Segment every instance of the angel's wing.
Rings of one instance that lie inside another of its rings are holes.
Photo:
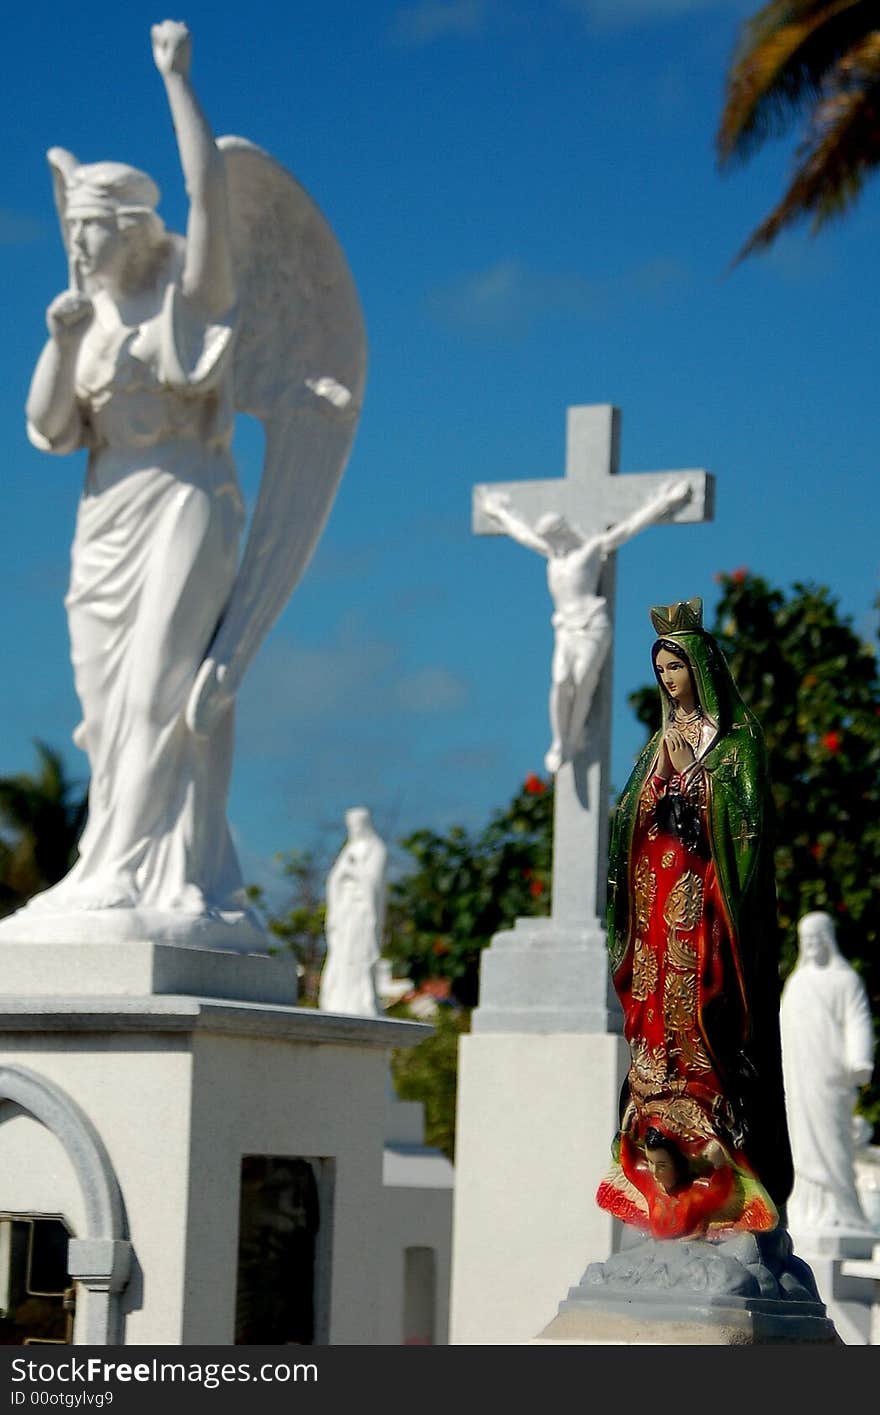
[[[358,297],[345,257],[330,227],[308,194],[276,160],[243,138],[223,137],[218,142],[226,162],[233,254],[241,313],[235,348],[233,376],[236,409],[259,417],[266,433],[261,484],[241,565],[226,611],[209,652],[222,684],[223,695],[234,695],[251,660],[303,574],[326,521],[351,448],[361,408],[366,364],[365,330]]]

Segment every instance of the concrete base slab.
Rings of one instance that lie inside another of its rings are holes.
[[[36,943],[2,939],[3,968],[0,972],[0,997],[50,997],[79,996],[148,997],[152,995],[180,995],[288,1005],[296,1004],[298,992],[297,968],[294,958],[223,951],[215,947],[198,947],[148,941],[59,943]]]
[[[824,1317],[783,1315],[717,1307],[670,1319],[635,1316],[623,1310],[602,1310],[586,1304],[561,1310],[539,1336],[527,1344],[652,1345],[714,1345],[719,1346],[808,1344],[842,1345],[832,1323]]]
[[[721,1241],[695,1238],[675,1240],[643,1239],[601,1263],[590,1263],[579,1285],[570,1289],[553,1320],[541,1332],[538,1340],[590,1344],[681,1344],[686,1345],[843,1344],[821,1299],[810,1267],[794,1253],[790,1235],[781,1228],[765,1234],[740,1233]]]
[[[580,928],[564,925],[552,918],[517,919],[513,929],[497,933],[481,959],[480,1002],[472,1017],[472,1033],[572,1033],[619,1034],[622,1030],[622,1014],[608,976],[606,937],[601,928]]]
[[[34,902],[0,921],[0,942],[76,945],[149,941],[249,953],[266,954],[270,939],[255,918],[245,911],[213,912],[201,914],[138,908],[117,908],[56,912]]]

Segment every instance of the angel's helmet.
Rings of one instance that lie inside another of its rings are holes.
[[[90,164],[78,164],[65,176],[66,212],[69,219],[83,219],[106,216],[138,218],[155,211],[160,196],[158,186],[149,175],[127,164],[104,161]]]
[[[159,187],[148,174],[130,165],[111,161],[80,164],[72,154],[61,148],[51,148],[47,156],[52,173],[56,202],[65,246],[69,252],[72,226],[77,222],[111,221],[130,248],[147,254],[166,241],[165,227],[156,210],[160,195]]]

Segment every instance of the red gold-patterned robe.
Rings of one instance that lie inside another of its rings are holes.
[[[599,1188],[598,1203],[624,1221],[649,1229],[657,1237],[682,1237],[740,1229],[765,1230],[775,1227],[779,1215],[740,1147],[738,1123],[725,1070],[731,1048],[745,1032],[747,1023],[740,967],[705,829],[705,776],[698,764],[668,781],[650,773],[640,794],[631,850],[633,924],[630,943],[613,978],[622,1005],[632,1060],[628,1078],[629,1099],[622,1120],[614,1168]],[[655,1180],[647,1164],[644,1141],[652,1128],[673,1145],[690,1171],[669,1193]],[[658,821],[658,806],[669,792],[678,792],[698,813],[702,823],[698,843],[692,847]],[[713,1044],[716,1036],[726,1042],[718,1055]]]

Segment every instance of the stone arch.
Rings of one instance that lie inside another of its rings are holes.
[[[20,1065],[0,1065],[0,1103],[10,1100],[52,1132],[62,1144],[71,1161],[81,1189],[86,1217],[86,1234],[70,1240],[68,1248],[68,1272],[82,1284],[86,1301],[77,1304],[73,1342],[79,1345],[119,1344],[119,1295],[128,1281],[131,1263],[131,1245],[125,1236],[125,1217],[121,1191],[110,1159],[96,1127],[75,1101],[53,1081]]]

